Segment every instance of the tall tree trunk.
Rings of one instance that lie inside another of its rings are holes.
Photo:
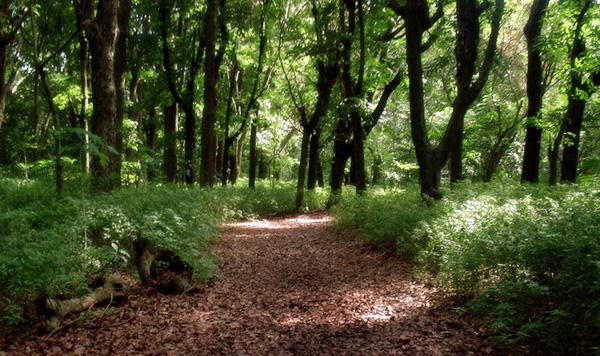
[[[84,0],[80,1],[74,0],[75,8],[80,22],[86,33],[89,43],[91,55],[92,77],[92,100],[94,109],[91,120],[91,132],[104,139],[104,145],[99,149],[106,162],[102,162],[100,155],[94,155],[91,163],[92,175],[92,182],[95,189],[105,191],[112,191],[119,183],[116,147],[116,96],[114,64],[115,47],[118,30],[117,22],[118,6],[117,1],[98,1],[94,16],[95,0]]]
[[[577,175],[578,155],[581,131],[583,123],[584,114],[587,98],[594,92],[594,86],[600,84],[596,82],[591,83],[584,81],[583,76],[577,62],[585,56],[586,48],[582,28],[589,9],[594,0],[586,0],[576,20],[573,43],[571,50],[570,57],[571,80],[567,111],[565,118],[565,136],[569,139],[563,142],[563,156],[561,168],[561,182],[575,183]]]
[[[131,11],[131,0],[119,0],[119,4],[117,16],[117,24],[118,30],[114,54],[114,74],[116,105],[115,130],[115,148],[118,153],[115,171],[118,176],[117,185],[121,183],[120,175],[121,175],[123,151],[123,124],[125,108],[125,84],[127,68],[127,40],[129,33],[129,19]]]
[[[521,181],[526,182],[537,182],[539,179],[539,170],[542,130],[538,123],[539,119],[538,117],[541,109],[544,90],[543,83],[541,52],[538,42],[541,34],[543,23],[543,16],[550,0],[534,0],[530,12],[529,19],[524,29],[524,33],[527,41],[528,55],[527,82],[527,95],[528,99],[527,118],[527,126]]]
[[[8,74],[6,69],[9,68],[11,51],[10,50],[13,45],[22,26],[23,22],[26,17],[25,14],[15,14],[11,9],[12,5],[12,1],[3,1],[0,5],[0,16],[2,19],[2,26],[0,26],[0,130],[5,122],[4,113],[7,97],[11,87],[16,77],[17,72],[15,70]]]
[[[440,143],[435,148],[430,142],[427,132],[424,100],[422,52],[429,47],[429,43],[423,43],[423,36],[443,15],[443,8],[440,2],[434,14],[430,15],[427,0],[408,0],[406,4],[401,6],[396,0],[389,0],[390,8],[400,16],[404,18],[406,31],[406,47],[409,82],[409,94],[411,134],[419,166],[421,192],[435,199],[441,198],[440,185],[441,170],[452,153],[453,159],[451,173],[453,181],[460,179],[462,172],[462,142],[465,114],[485,85],[493,63],[504,5],[503,0],[496,0],[491,19],[491,31],[478,72],[476,69],[480,28],[480,16],[484,10],[483,5],[473,0],[457,0],[457,33],[455,52],[457,67],[456,77],[457,95],[454,101],[452,114]]]
[[[165,177],[167,183],[175,183],[177,180],[177,136],[178,126],[177,128],[178,106],[177,102],[165,107],[164,124],[164,135],[165,139],[163,160],[163,166]]]
[[[216,55],[217,6],[218,8],[217,0],[207,0],[207,7],[205,21],[205,39],[206,43],[205,56],[204,97],[204,107],[201,131],[202,131],[201,150],[201,166],[200,185],[212,187],[214,183],[214,176],[216,165],[216,135],[215,130],[217,103],[217,87],[218,69]]]
[[[60,130],[60,124],[56,107],[53,101],[53,96],[47,81],[45,71],[42,65],[38,63],[38,68],[37,70],[41,80],[47,99],[48,107],[56,130]],[[58,196],[62,197],[64,181],[63,176],[63,168],[61,148],[61,140],[58,136],[54,138],[55,142],[55,158],[56,190]]]
[[[184,112],[184,127],[185,131],[184,140],[184,165],[183,163],[184,175],[186,184],[193,184],[195,180],[195,170],[196,120],[194,107],[195,97],[195,83],[204,53],[205,45],[203,38],[193,38],[193,46],[195,46],[195,50],[189,63],[189,67],[183,92],[176,86],[175,68],[171,58],[171,50],[169,44],[169,28],[171,21],[172,4],[169,4],[167,1],[161,0],[159,4],[159,9],[158,13],[161,24],[161,36],[163,59],[163,65],[169,90],[174,100],[181,108]],[[180,23],[180,31],[182,26]]]
[[[81,25],[78,20],[77,26],[79,34],[78,37],[79,47],[80,73],[80,83],[82,95],[82,102],[79,114],[80,127],[85,131],[83,138],[84,149],[82,149],[82,165],[83,171],[87,174],[90,170],[90,154],[88,149],[89,143],[89,137],[88,132],[89,128],[88,111],[89,98],[88,87],[88,73],[89,53],[87,40],[81,31],[82,31]]]

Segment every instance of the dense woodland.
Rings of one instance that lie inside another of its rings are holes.
[[[470,301],[469,307],[490,317],[491,332],[505,342],[568,353],[598,353],[600,330],[600,240],[599,236],[600,100],[593,94],[600,85],[600,4],[595,0],[442,0],[435,2],[423,0],[206,0],[59,0],[49,4],[34,0],[0,1],[0,240],[8,252],[0,259],[0,304],[5,323],[17,325],[36,311],[30,305],[41,298],[72,297],[85,292],[90,273],[133,260],[143,284],[149,285],[151,259],[177,264],[187,277],[206,279],[216,274],[210,245],[222,220],[279,212],[330,208],[340,227],[359,231],[364,238],[413,260],[421,272],[436,276],[440,284]]]

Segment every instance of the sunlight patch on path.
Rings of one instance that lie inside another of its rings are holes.
[[[312,225],[328,223],[330,219],[327,215],[317,216],[307,216],[305,215],[287,219],[281,221],[275,220],[263,220],[243,221],[224,224],[224,226],[230,228],[237,227],[241,227],[255,229],[280,229],[297,228],[299,223],[301,226],[308,225]]]

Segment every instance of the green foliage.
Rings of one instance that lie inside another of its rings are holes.
[[[90,276],[97,275],[109,267],[129,265],[134,254],[134,243],[140,236],[156,247],[171,250],[194,268],[194,278],[202,280],[216,276],[216,258],[212,252],[212,244],[216,240],[220,223],[230,219],[249,218],[270,214],[295,212],[295,189],[292,183],[269,187],[266,180],[259,182],[256,189],[240,188],[217,188],[209,190],[180,185],[150,186],[143,188],[126,187],[109,194],[99,194],[82,200],[80,186],[67,185],[63,199],[57,200],[52,181],[34,180],[0,179],[0,266],[0,311],[1,323],[17,324],[33,315],[34,302],[44,297],[72,297],[86,293]],[[327,195],[324,190],[307,193],[307,210],[324,209]]]
[[[587,186],[570,186],[546,187],[516,184],[508,182],[495,182],[487,184],[457,185],[445,200],[427,205],[415,198],[419,194],[411,190],[374,191],[362,196],[347,198],[336,211],[339,226],[357,228],[363,238],[384,246],[394,246],[401,254],[413,256],[421,269],[435,274],[442,287],[469,299],[470,309],[487,319],[492,331],[502,341],[530,345],[538,350],[547,349],[560,354],[589,353],[600,346],[600,301],[597,297],[600,292],[600,194],[597,183],[592,182]]]
[[[424,246],[426,240],[414,237],[413,231],[430,213],[419,197],[417,186],[412,185],[402,189],[385,190],[379,189],[373,189],[360,195],[354,196],[346,194],[339,205],[335,207],[332,213],[337,217],[337,226],[343,229],[350,229],[358,231],[362,238],[385,249],[395,250],[400,254],[410,258],[414,257]]]

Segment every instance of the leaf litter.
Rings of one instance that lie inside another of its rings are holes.
[[[502,347],[491,342],[477,326],[454,312],[454,302],[414,273],[411,264],[372,248],[369,244],[333,230],[329,217],[317,214],[239,222],[227,224],[215,249],[220,258],[221,277],[203,286],[195,293],[166,296],[131,286],[127,302],[123,305],[98,310],[84,320],[47,338],[43,334],[24,337],[0,348],[0,356],[12,355],[307,355],[496,355],[504,353]]]

